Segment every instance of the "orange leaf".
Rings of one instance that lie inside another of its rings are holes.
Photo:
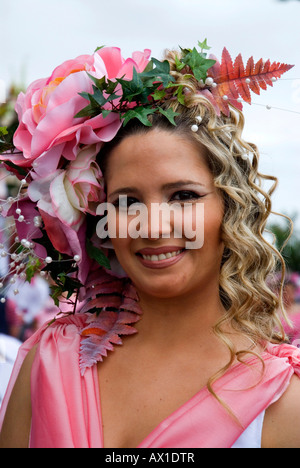
[[[81,332],[81,336],[86,336],[93,335],[102,336],[106,334],[107,332],[104,330],[100,328],[96,328],[96,327],[94,328],[89,328],[85,329]]]
[[[212,92],[214,98],[219,104],[221,99],[226,95],[230,103],[239,108],[243,108],[237,100],[240,96],[246,102],[251,103],[251,91],[256,94],[260,94],[260,89],[266,90],[268,86],[273,86],[273,80],[281,77],[286,72],[294,66],[275,62],[271,63],[269,59],[265,62],[261,59],[255,63],[253,57],[249,59],[245,68],[241,54],[238,55],[233,63],[232,59],[226,48],[223,49],[221,65],[212,67],[211,74],[218,86]],[[228,116],[227,104],[221,103],[220,110]]]

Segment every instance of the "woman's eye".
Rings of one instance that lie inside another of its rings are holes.
[[[172,195],[171,201],[172,200],[179,201],[188,201],[197,200],[200,198],[202,198],[202,196],[192,191],[179,191]]]
[[[123,209],[126,209],[133,204],[139,202],[138,199],[137,199],[133,197],[123,196],[119,196],[118,198],[113,204],[115,207]]]

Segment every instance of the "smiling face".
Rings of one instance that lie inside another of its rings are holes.
[[[126,137],[109,154],[106,170],[107,201],[116,206],[117,226],[125,220],[129,229],[135,216],[130,214],[119,204],[120,196],[127,196],[127,206],[136,203],[142,204],[147,210],[149,223],[140,222],[140,236],[133,237],[129,234],[123,239],[117,229],[116,237],[111,240],[119,261],[139,292],[158,297],[172,297],[191,293],[210,284],[218,285],[223,246],[220,235],[223,215],[223,200],[214,185],[213,177],[206,164],[204,154],[200,154],[197,146],[180,135],[163,130],[152,129],[146,133],[137,134]],[[204,209],[204,224],[201,228],[204,234],[204,245],[197,249],[185,248],[192,239],[184,237],[187,231],[187,223],[195,228],[196,214],[200,203]],[[158,222],[154,227],[151,218],[155,204],[167,203],[171,208],[177,206],[169,222]],[[190,204],[186,215],[181,217],[182,229],[182,237],[176,236],[176,219],[182,211],[179,206],[184,207],[186,203]]]

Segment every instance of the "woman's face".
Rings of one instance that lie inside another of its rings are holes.
[[[165,298],[189,294],[209,284],[218,284],[221,261],[224,247],[220,236],[223,213],[223,203],[222,198],[214,186],[213,176],[208,168],[203,154],[199,154],[199,148],[184,137],[162,130],[152,129],[145,134],[138,134],[124,138],[118,146],[113,149],[108,158],[106,175],[107,201],[116,207],[115,214],[116,220],[108,217],[109,232],[112,221],[116,221],[115,235],[111,235],[111,240],[120,263],[139,291],[152,296]],[[165,217],[157,215],[160,206]],[[127,212],[136,208],[140,207],[138,211]]]

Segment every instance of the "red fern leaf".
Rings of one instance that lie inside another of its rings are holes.
[[[238,93],[235,81],[239,77],[235,74],[238,72],[234,68],[231,57],[227,49],[224,47],[222,55],[221,70],[221,74],[220,81],[223,95],[227,95],[229,99],[233,98],[235,101],[238,97]]]
[[[240,97],[251,105],[251,91],[256,94],[260,94],[260,89],[266,90],[268,86],[273,86],[273,82],[274,78],[278,79],[286,72],[291,69],[293,65],[282,64],[278,62],[271,63],[269,59],[265,62],[261,59],[255,63],[253,57],[249,59],[245,68],[241,54],[238,55],[233,63],[230,55],[225,47],[222,54],[222,59],[221,64],[217,64],[210,69],[210,74],[214,79],[218,86],[211,91],[222,112],[228,115],[229,111],[227,104],[221,102],[227,95],[227,100],[236,107],[243,109],[238,99]]]
[[[245,74],[245,76],[249,77],[254,75],[255,66],[254,59],[253,57],[250,57],[247,63]],[[251,79],[249,85],[250,90],[256,94],[259,95],[260,93],[260,87],[256,80],[257,79]],[[249,101],[246,102],[251,102],[251,97],[250,92],[248,89],[249,95]]]
[[[251,96],[250,92],[249,87],[246,82],[247,71],[247,67],[245,71],[243,60],[241,54],[239,54],[236,58],[235,63],[236,75],[235,84],[238,90],[239,95],[247,102],[251,102]]]

